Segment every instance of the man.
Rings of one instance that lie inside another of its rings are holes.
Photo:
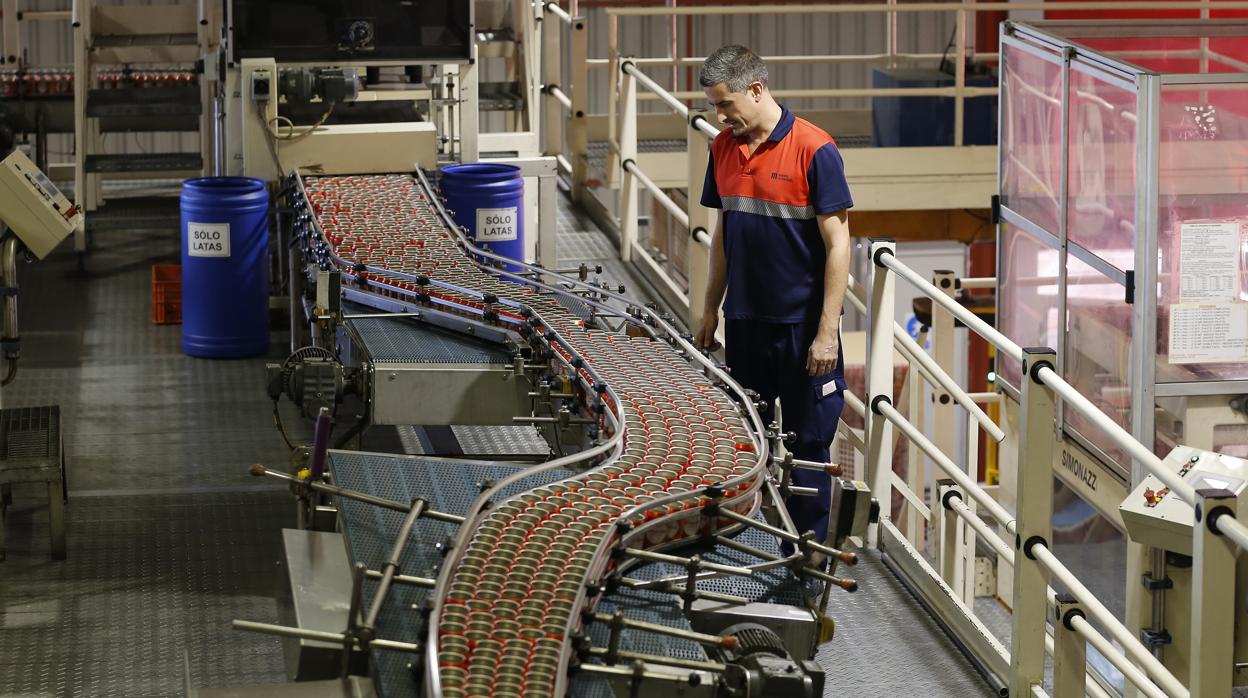
[[[722,210],[711,244],[710,271],[703,318],[695,338],[701,349],[715,350],[721,301],[724,309],[727,366],[738,383],[759,393],[767,406],[762,415],[765,424],[773,420],[775,399],[780,398],[785,430],[797,433],[790,449],[796,458],[826,463],[843,406],[844,373],[839,330],[850,261],[850,243],[846,211],[852,204],[839,152],[830,136],[777,103],[768,90],[768,70],[761,58],[743,46],[724,46],[705,60],[698,78],[725,129],[714,139],[701,204]],[[792,496],[787,507],[800,531],[813,530],[821,541],[827,532],[831,477],[814,471],[793,470],[794,484],[819,489],[819,497]]]

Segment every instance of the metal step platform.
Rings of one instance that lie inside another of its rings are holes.
[[[136,87],[113,89],[93,89],[88,91],[86,114],[90,117],[131,117],[200,115],[203,110],[200,98],[200,88],[194,85],[181,87]]]
[[[124,173],[185,171],[202,169],[203,159],[201,153],[152,153],[148,154],[93,154],[86,157],[85,168],[88,173]]]
[[[120,48],[143,47],[180,46],[197,46],[197,35],[189,33],[172,33],[170,34],[141,34],[107,35],[103,34],[95,36],[91,48]]]
[[[50,406],[0,409],[0,561],[5,560],[4,520],[5,510],[12,502],[12,484],[17,483],[46,483],[50,521],[51,555],[53,559],[64,559],[66,555],[66,542],[64,505],[68,498],[67,491],[60,406]]]
[[[343,306],[347,319],[369,355],[374,361],[389,363],[448,363],[509,364],[513,361],[509,354],[490,345],[408,318],[386,316],[366,307],[345,302]]]
[[[136,231],[141,230],[157,230],[166,231],[176,235],[179,225],[179,199],[175,196],[147,196],[143,197],[121,197],[109,199],[106,203],[85,219],[88,232],[98,232],[120,230]]]

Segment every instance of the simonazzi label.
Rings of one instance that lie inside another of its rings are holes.
[[[190,256],[209,257],[230,257],[230,223],[207,223],[187,222],[187,248]]]
[[[512,241],[516,240],[518,236],[517,228],[518,210],[517,206],[508,208],[482,208],[477,210],[476,241],[480,243]]]

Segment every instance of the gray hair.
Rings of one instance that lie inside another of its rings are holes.
[[[710,88],[722,82],[731,92],[742,93],[754,82],[759,82],[766,88],[768,84],[768,68],[760,57],[748,48],[738,45],[729,45],[720,48],[706,58],[699,72],[699,83],[704,88]]]

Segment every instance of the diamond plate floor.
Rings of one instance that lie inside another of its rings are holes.
[[[181,696],[183,654],[189,654],[192,680],[196,686],[245,686],[283,680],[280,643],[276,639],[232,632],[228,622],[234,618],[276,622],[282,525],[291,525],[285,490],[254,481],[245,474],[249,462],[283,463],[286,451],[271,425],[271,406],[262,393],[263,360],[199,361],[181,355],[178,327],[149,325],[149,265],[177,259],[176,232],[118,232],[102,237],[88,259],[89,275],[76,274],[74,254],[64,248],[46,262],[21,268],[23,360],[18,380],[2,394],[3,406],[61,405],[68,467],[68,560],[50,563],[47,556],[46,503],[41,494],[17,487],[7,518],[9,559],[0,567],[0,696]],[[858,594],[835,594],[831,602],[839,636],[819,656],[830,673],[827,695],[987,695],[987,689],[939,629],[878,561],[870,557],[851,574],[863,584]],[[643,289],[618,262],[607,239],[561,198],[560,259],[604,263],[606,280]],[[286,424],[294,439],[307,440],[307,426],[285,407]]]
[[[150,325],[150,268],[153,263],[178,261],[177,230],[101,232],[81,274],[67,243],[46,261],[20,267],[22,358],[17,380],[0,395],[5,407],[61,405],[70,498],[66,509],[68,559],[58,563],[48,559],[47,502],[40,488],[17,487],[6,517],[8,558],[0,568],[0,696],[183,696],[183,653],[187,653],[194,686],[246,686],[284,680],[280,640],[238,633],[228,627],[233,617],[276,622],[282,526],[293,522],[286,491],[246,475],[250,462],[285,463],[287,452],[271,423],[271,404],[263,394],[264,358],[233,361],[192,360],[180,352],[180,327]],[[292,409],[284,413],[293,438],[307,438]],[[275,333],[275,347],[286,339]]]
[[[860,563],[852,568],[843,568],[845,573],[859,581],[859,590],[855,594],[833,593],[829,599],[828,613],[836,622],[835,640],[820,647],[816,659],[828,671],[825,697],[853,696],[861,698],[878,698],[902,696],[945,697],[994,696],[990,687],[937,623],[883,563],[878,551],[859,551]]]

